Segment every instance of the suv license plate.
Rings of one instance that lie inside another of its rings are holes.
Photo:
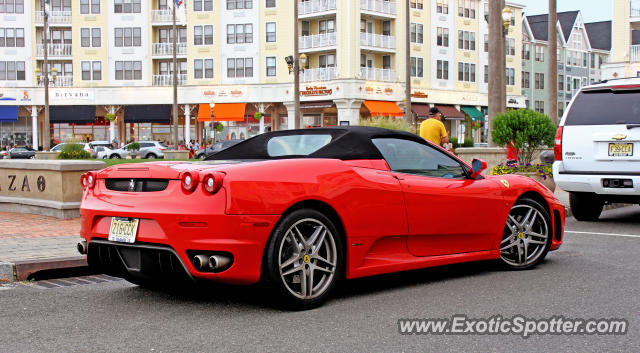
[[[633,156],[633,143],[609,143],[608,155],[611,156]]]
[[[136,238],[137,230],[139,222],[139,219],[122,218],[116,217],[112,217],[111,224],[109,232],[108,240],[117,242],[134,243]]]

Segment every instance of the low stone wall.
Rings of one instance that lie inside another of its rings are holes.
[[[37,152],[36,153],[36,159],[43,160],[57,160],[58,154],[60,153],[56,152],[45,152],[39,151]]]
[[[0,211],[11,212],[31,213],[57,217],[65,219],[79,217],[79,208],[82,195],[82,188],[80,184],[80,176],[84,173],[91,170],[99,170],[105,168],[105,163],[100,161],[39,160],[0,160]]]
[[[506,164],[506,148],[498,147],[473,147],[471,148],[457,148],[455,151],[456,155],[467,163],[471,164],[472,160],[476,158],[484,160],[487,164],[487,170],[483,173],[489,174],[492,168],[500,164]],[[540,162],[537,154],[534,159],[534,163]],[[543,151],[552,151],[552,149],[543,149]]]
[[[189,157],[189,151],[187,150],[167,150],[163,152],[164,154],[164,159],[188,159]]]

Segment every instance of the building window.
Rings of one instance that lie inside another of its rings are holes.
[[[335,55],[333,54],[329,54],[327,55],[319,55],[319,67],[322,68],[335,67]],[[308,59],[307,61],[307,65],[309,63]]]
[[[196,11],[213,11],[213,0],[194,0],[193,5],[193,10]]]
[[[309,36],[310,32],[310,22],[306,21],[301,21],[301,36]]]
[[[410,7],[416,9],[423,9],[423,0],[411,0],[410,3]]]
[[[160,28],[158,31],[158,39],[159,43],[173,43],[173,30],[170,28]],[[178,32],[179,36],[177,39],[177,43],[187,43],[187,28],[178,28]]]
[[[24,0],[0,0],[0,13],[24,13]]]
[[[530,88],[530,72],[526,71],[523,71],[521,72],[522,76],[522,88]]]
[[[539,45],[535,45],[535,61],[540,62],[544,62],[544,55],[545,49],[543,46]]]
[[[437,13],[446,14],[450,13],[448,12],[449,8],[448,4],[449,0],[437,0],[436,5],[436,7]]]
[[[274,56],[269,56],[271,57],[266,57],[266,76],[271,77],[277,76],[276,75],[276,57]]]
[[[0,61],[0,81],[13,81],[18,80],[25,81],[25,61]]]
[[[81,64],[82,75],[81,73],[82,80],[101,80],[102,78],[101,61],[82,61]]]
[[[114,13],[141,13],[141,0],[114,0]]]
[[[459,32],[458,30],[458,42],[459,46],[458,47],[459,49],[470,50],[474,51],[476,43],[475,38],[475,32],[464,31],[460,30]]]
[[[266,0],[265,7],[268,8],[275,8],[276,6],[276,0]]]
[[[115,61],[115,80],[142,80],[142,61]]]
[[[476,0],[458,0],[458,16],[468,18],[475,19],[476,5]]]
[[[214,59],[194,59],[194,79],[210,79],[214,78]]]
[[[24,28],[0,28],[0,47],[24,47],[25,45],[24,32]]]
[[[253,0],[227,0],[226,3],[227,10],[244,9],[252,9],[253,4]]]
[[[544,89],[544,73],[535,73],[535,89]]]
[[[544,114],[544,101],[535,101],[535,111]]]
[[[410,37],[411,43],[423,43],[423,24],[411,23],[410,26]]]
[[[563,105],[561,102],[558,105],[558,117],[561,118],[562,118],[564,112]]]
[[[515,45],[516,47],[515,39],[513,38],[506,38],[505,43],[506,48],[505,49],[506,55],[513,56],[515,56]]]
[[[444,60],[437,60],[437,79],[439,79],[448,80],[449,76],[449,62]]]
[[[321,34],[331,33],[335,32],[335,20],[321,20],[318,22],[319,34]],[[388,26],[389,25],[388,21],[384,21],[383,24],[383,33],[384,35],[385,28],[385,24],[386,22]]]
[[[266,42],[276,42],[276,23],[274,22],[267,22],[266,25]]]
[[[489,77],[489,70],[488,65],[484,65],[484,83],[488,83]]]
[[[228,58],[227,61],[227,77],[231,78],[235,77],[239,78],[244,77],[253,77],[253,58]]]
[[[566,92],[571,92],[571,78],[570,76],[566,76]]]
[[[530,44],[528,43],[523,43],[522,48],[522,59],[525,60],[530,60]]]
[[[590,58],[590,67],[591,69],[595,69],[596,67],[596,63],[597,55],[596,57],[595,53],[591,53]]]
[[[564,75],[558,75],[558,91],[563,91],[564,87]]]
[[[141,47],[141,27],[125,27],[123,28],[115,28],[115,47]]]
[[[514,86],[515,84],[515,69],[513,68],[506,68],[505,72],[506,74],[506,85],[509,86]]]
[[[83,14],[99,14],[100,12],[100,0],[80,0],[80,13]],[[2,0],[0,0],[0,5],[2,2]]]
[[[213,45],[213,25],[204,25],[202,26],[194,26],[194,45]]]
[[[475,69],[476,65],[475,64],[459,62],[458,65],[458,81],[467,82],[476,82],[476,78],[475,75],[476,71]]]
[[[227,27],[227,44],[233,44],[252,43],[253,33],[253,24],[228,24]],[[212,28],[212,26],[207,26]]]
[[[81,28],[81,47],[101,47],[101,28]]]
[[[449,45],[449,29],[447,28],[437,27],[437,46],[448,47]]]
[[[411,66],[411,77],[423,77],[423,58],[412,57],[410,58]]]
[[[587,58],[587,53],[583,52],[582,55],[582,66],[586,68],[588,67]]]
[[[489,43],[488,36],[489,38],[488,34],[485,34],[484,37],[484,52],[487,53],[489,48]]]

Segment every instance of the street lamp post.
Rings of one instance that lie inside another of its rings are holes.
[[[508,32],[508,28],[513,14],[510,9],[504,7],[504,1],[499,0],[489,2],[489,14],[487,19],[489,24],[489,57],[493,59],[489,61],[488,103],[489,107],[488,130],[487,138],[489,147],[496,147],[491,135],[491,127],[496,115],[506,110],[506,85],[505,81],[506,77],[505,37]]]
[[[299,57],[295,56],[288,56],[284,58],[288,66],[289,72],[290,74],[293,70],[294,76],[294,99],[295,121],[294,128],[298,129],[301,128],[300,107],[300,89],[299,72],[304,71],[307,61],[307,57],[304,53],[299,55]]]
[[[43,83],[45,90],[45,112],[42,144],[43,146],[43,151],[47,151],[50,147],[50,139],[49,106],[49,92],[48,87],[50,81],[55,83],[57,76],[57,70],[54,66],[51,71],[51,78],[49,78],[48,67],[48,62],[45,58],[44,70],[44,74],[39,67],[36,67],[35,71],[38,84]],[[37,145],[33,147],[37,150]]]
[[[215,144],[215,139],[214,116],[214,112],[213,114],[215,104],[214,100],[211,100],[209,104],[210,105],[211,113],[211,130],[212,134],[211,139],[212,137],[212,141],[211,145]]]

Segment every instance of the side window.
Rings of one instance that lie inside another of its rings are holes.
[[[467,176],[465,169],[459,162],[442,152],[431,146],[408,140],[392,138],[379,138],[371,140],[381,153],[392,171],[411,174],[433,177],[455,179],[465,179]]]

